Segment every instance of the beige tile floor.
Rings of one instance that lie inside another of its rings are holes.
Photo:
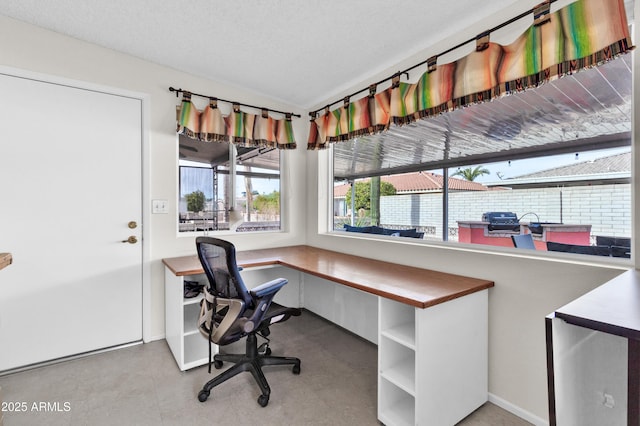
[[[205,366],[180,373],[165,340],[120,349],[0,377],[4,403],[18,403],[27,409],[22,412],[4,412],[4,426],[25,425],[215,425],[230,424],[235,426],[261,424],[266,425],[379,425],[376,416],[376,377],[377,347],[308,312],[304,312],[302,316],[272,327],[272,349],[274,354],[297,356],[302,359],[302,374],[293,376],[289,367],[266,367],[265,372],[271,387],[271,397],[267,407],[261,408],[256,401],[260,393],[250,374],[244,373],[215,388],[206,402],[200,404],[196,394],[210,377]],[[459,424],[468,426],[527,425],[528,423],[488,402]]]

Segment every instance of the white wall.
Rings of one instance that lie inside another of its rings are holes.
[[[498,249],[493,254],[476,251],[470,246],[435,243],[428,245],[419,242],[401,243],[391,237],[376,241],[345,233],[338,235],[326,233],[331,216],[328,177],[329,151],[308,154],[307,200],[310,207],[308,213],[307,244],[319,247],[425,268],[493,280],[496,286],[489,291],[489,388],[491,400],[518,413],[534,423],[545,424],[548,418],[545,340],[545,316],[570,301],[616,276],[623,271],[611,265],[582,262],[558,261],[532,256],[514,255]],[[353,86],[333,95],[315,107],[320,107],[414,64],[468,39],[516,15],[540,2],[534,1],[519,1],[513,6],[441,43],[429,43],[433,46]],[[635,173],[632,197],[635,223],[638,223],[637,194],[640,176]],[[638,235],[634,229],[635,243],[635,258],[638,251]],[[411,73],[415,80],[424,70],[416,70]],[[638,143],[634,135],[634,146]],[[634,164],[638,161],[635,155]]]
[[[161,258],[193,254],[195,250],[194,237],[176,237],[177,217],[177,143],[175,129],[175,107],[180,100],[167,89],[171,86],[245,103],[300,113],[304,112],[235,87],[217,83],[122,54],[14,20],[0,16],[0,65],[149,94],[150,99],[149,148],[147,159],[151,169],[144,171],[150,185],[150,193],[145,195],[144,203],[149,206],[152,199],[169,199],[169,214],[151,215],[149,223],[142,224],[149,230],[150,239],[143,244],[150,244],[151,292],[151,337],[156,338],[164,336],[164,274]],[[304,234],[290,230],[304,229],[305,223],[304,204],[295,202],[304,198],[305,153],[307,122],[303,115],[303,119],[294,119],[294,127],[301,149],[285,151],[283,173],[285,183],[283,206],[289,232],[263,234],[260,238],[247,234],[228,236],[241,250],[304,243]],[[227,114],[229,106],[221,103],[221,110]]]

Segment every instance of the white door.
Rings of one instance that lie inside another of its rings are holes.
[[[0,271],[0,371],[139,340],[142,336],[141,152],[142,140],[141,100],[64,85],[0,74],[0,236],[0,251],[13,253],[13,264]],[[136,243],[121,242],[130,236],[138,238]],[[128,222],[136,222],[136,228],[128,228]]]

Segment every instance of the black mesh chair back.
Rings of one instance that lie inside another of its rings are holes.
[[[239,273],[239,269],[236,262],[236,254],[235,247],[227,241],[208,237],[203,238],[198,238],[196,242],[197,251],[199,258],[209,282],[209,288],[211,293],[217,296],[230,299],[242,299],[246,304],[251,305],[252,301],[247,289]]]

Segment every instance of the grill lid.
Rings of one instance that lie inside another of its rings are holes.
[[[502,222],[500,223],[509,222],[517,223],[519,222],[516,214],[512,212],[487,212],[482,215],[482,221],[489,222]]]
[[[512,212],[487,212],[482,215],[482,222],[489,222],[488,229],[490,231],[505,230],[510,231],[519,232],[520,228],[519,221],[516,214]]]

